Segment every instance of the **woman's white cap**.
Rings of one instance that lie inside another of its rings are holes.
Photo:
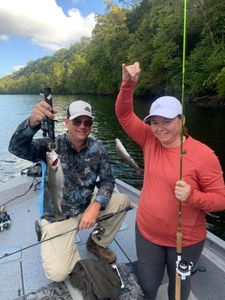
[[[146,122],[152,116],[160,116],[171,119],[176,117],[177,115],[181,115],[182,113],[182,107],[180,102],[177,98],[169,96],[162,96],[154,101],[151,106],[149,112],[149,114],[145,117],[143,121]]]

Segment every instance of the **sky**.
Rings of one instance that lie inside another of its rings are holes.
[[[105,13],[105,7],[104,0],[0,0],[0,77],[10,74],[15,71],[24,66],[31,60],[36,60],[47,55],[51,55],[61,48],[69,48],[72,43],[79,42],[82,36],[90,37],[95,24],[95,15]]]

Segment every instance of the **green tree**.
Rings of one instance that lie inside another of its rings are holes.
[[[136,91],[138,94],[157,95],[168,93],[180,96],[181,90],[183,38],[183,1],[171,0],[120,0],[117,6],[114,0],[105,1],[106,9],[105,13],[96,17],[97,22],[91,38],[83,38],[80,42],[73,45],[68,49],[61,49],[51,56],[47,56],[34,61],[28,62],[27,66],[11,75],[0,79],[0,93],[38,93],[43,86],[50,85],[55,93],[71,94],[80,93],[103,94],[116,94],[121,80],[121,64],[124,62],[128,64],[136,61],[140,61],[142,71],[139,84]],[[191,96],[218,95],[218,99],[225,99],[224,88],[225,48],[224,44],[225,32],[224,22],[225,10],[224,0],[189,0],[187,8],[187,39],[185,85],[185,93]]]
[[[108,94],[114,93],[118,90],[118,86],[120,79],[120,67],[122,63],[126,60],[126,55],[129,44],[129,35],[128,30],[126,24],[126,11],[122,9],[117,6],[112,6],[110,10],[105,15],[101,16],[97,16],[97,24],[93,32],[93,37],[89,50],[87,54],[87,62],[91,69],[92,76],[97,93]]]

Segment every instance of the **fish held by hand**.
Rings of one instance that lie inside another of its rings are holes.
[[[61,205],[63,198],[64,180],[64,176],[60,159],[58,155],[53,148],[50,152],[46,152],[47,168],[48,182],[50,195],[51,199],[55,212],[55,217],[56,221],[62,221],[64,218],[62,212]]]

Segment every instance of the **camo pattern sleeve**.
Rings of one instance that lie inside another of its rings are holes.
[[[11,153],[23,159],[25,159],[33,162],[37,162],[41,160],[45,160],[45,155],[46,151],[47,141],[46,139],[33,139],[34,136],[40,128],[40,127],[33,128],[29,126],[29,120],[27,119],[21,123],[16,130],[13,135],[10,141],[8,149],[10,153]]]
[[[109,162],[107,153],[101,142],[97,142],[99,143],[100,168],[98,175],[98,179],[99,179],[97,183],[98,185],[98,190],[95,201],[100,203],[102,207],[104,207],[105,208],[109,201],[114,187],[115,181],[113,177],[111,168]]]

